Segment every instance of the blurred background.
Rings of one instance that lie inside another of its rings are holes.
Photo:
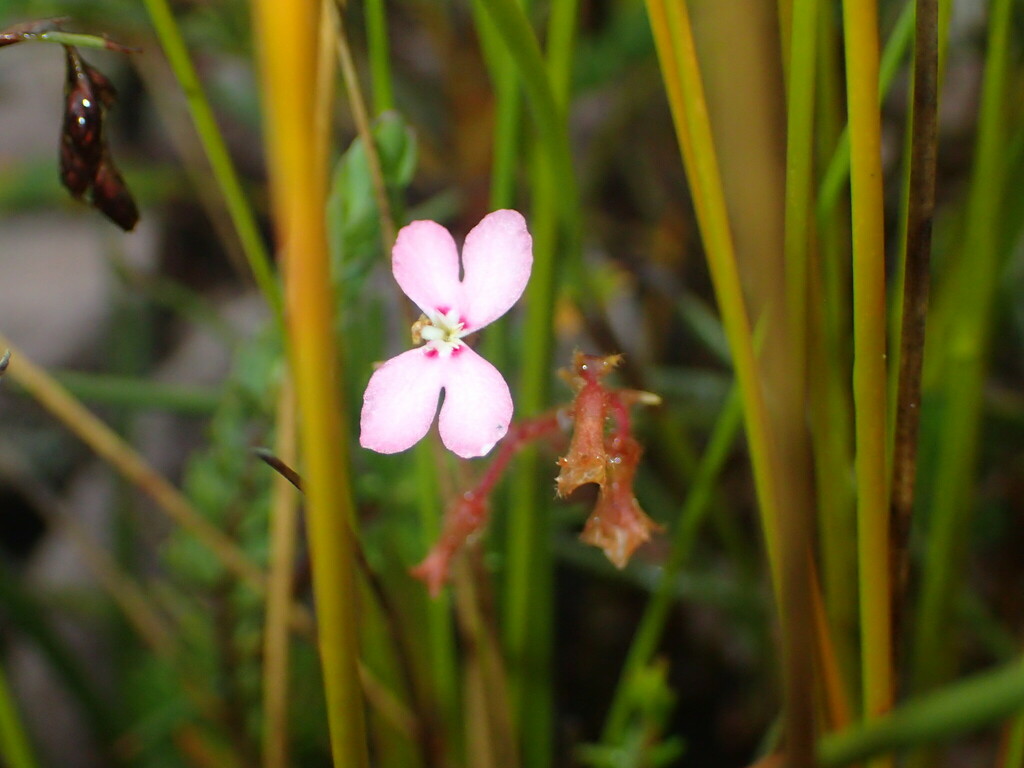
[[[104,118],[107,144],[142,215],[129,234],[63,189],[58,175],[65,64],[60,46],[33,41],[0,49],[0,333],[81,399],[260,564],[266,562],[270,472],[249,449],[273,444],[275,389],[284,363],[268,309],[255,288],[223,198],[219,195],[181,92],[142,4],[125,0],[6,0],[0,7],[0,27],[60,15],[65,31],[109,37],[137,53],[81,48],[83,59],[111,79],[119,96]],[[261,602],[7,376],[0,382],[0,657],[41,765],[87,766],[257,765],[260,747]],[[567,117],[582,208],[582,266],[564,268],[554,306],[556,365],[568,365],[572,350],[626,355],[617,383],[658,393],[665,406],[636,415],[646,451],[636,493],[647,514],[671,530],[692,473],[726,399],[732,376],[644,6],[632,0],[580,0]],[[575,539],[594,498],[584,493],[552,506],[555,561],[553,660],[555,764],[741,766],[751,764],[773,729],[779,704],[771,599],[747,456],[740,435],[718,477],[706,522],[680,576],[659,652],[665,662],[647,683],[646,738],[667,748],[630,764],[581,757],[578,745],[597,741],[631,635],[669,548],[668,534],[657,535],[621,573]],[[394,112],[376,121],[398,135],[392,189],[402,221],[430,217],[450,226],[458,241],[492,206],[496,94],[468,1],[400,0],[386,4]],[[779,290],[772,265],[781,254],[786,107],[775,4],[757,0],[693,0],[691,8],[737,246],[753,309]],[[964,587],[956,597],[957,652],[967,670],[1011,657],[1021,643],[1024,472],[1024,262],[1017,237],[1007,251],[998,289],[976,493]],[[249,7],[244,0],[176,0],[172,8],[263,236],[271,237]],[[962,228],[983,69],[988,3],[954,2],[940,120],[936,264],[954,248]],[[350,413],[356,413],[371,361],[386,358],[407,343],[375,224],[342,213],[339,292],[364,327],[339,318],[339,334],[369,339],[348,361]],[[401,582],[403,569],[423,557],[409,463],[387,470],[356,452],[356,488],[369,558],[404,599],[419,585]],[[294,765],[330,764],[315,654],[307,641],[295,641],[291,710]],[[882,112],[889,240],[895,238],[907,102],[907,59],[904,55]],[[332,123],[332,167],[341,173],[357,128],[340,87]],[[363,3],[350,2],[345,23],[366,94],[371,94]],[[527,210],[531,141],[525,131],[509,204]],[[957,745],[948,765],[982,765],[995,748],[991,735]],[[833,44],[821,61],[842,66],[837,4],[823,3]],[[1013,82],[1020,85],[1024,6],[1013,5]],[[154,637],[139,637],[148,613],[125,618],[134,590],[160,619]],[[882,40],[892,37],[905,3],[881,2]],[[295,592],[309,600],[308,562],[299,556]],[[570,401],[569,388],[552,383],[549,406]],[[542,30],[550,7],[536,1],[530,13]],[[504,536],[500,490],[491,535]],[[553,480],[557,445],[541,452]],[[349,190],[371,192],[349,167]],[[514,317],[502,334],[522,331]]]

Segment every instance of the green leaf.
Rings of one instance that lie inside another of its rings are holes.
[[[380,256],[380,222],[366,150],[361,139],[357,137],[338,161],[334,173],[327,205],[327,225],[335,276],[343,284],[356,283],[349,288],[357,290],[370,267]],[[415,134],[398,112],[386,112],[377,119],[372,131],[380,159],[382,175],[389,194],[393,199],[409,185],[415,172],[418,157]]]

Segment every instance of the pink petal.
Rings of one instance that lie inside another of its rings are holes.
[[[406,295],[426,313],[441,309],[446,311],[455,307],[460,297],[459,262],[456,244],[447,229],[433,221],[421,220],[412,222],[399,231],[392,253],[392,264],[394,277]]]
[[[363,447],[382,453],[396,453],[411,447],[427,433],[434,418],[447,361],[436,354],[428,355],[425,347],[418,347],[390,359],[373,373],[365,391],[361,419],[360,443]]]
[[[488,214],[467,236],[462,253],[463,272],[462,299],[459,309],[466,322],[467,329],[476,330],[488,324],[502,315],[519,299],[529,279],[532,266],[532,239],[522,215],[513,210],[500,210]]]
[[[439,424],[441,438],[447,448],[462,458],[471,458],[484,455],[506,434],[512,417],[513,405],[508,386],[497,369],[467,346],[462,346],[444,361],[443,385],[445,389],[445,399],[440,413]]]

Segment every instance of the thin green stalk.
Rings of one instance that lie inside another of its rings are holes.
[[[38,764],[11,692],[8,686],[4,672],[0,668],[0,758],[10,768],[37,768]]]
[[[550,504],[546,502],[547,480],[541,482],[539,455],[532,449],[517,462],[522,481],[512,490],[511,518],[521,524],[525,516],[539,520],[532,545],[514,534],[510,541],[519,545],[514,551],[518,573],[510,574],[508,600],[513,621],[509,629],[509,639],[523,638],[520,673],[513,681],[513,701],[519,721],[523,764],[540,768],[551,764],[554,753],[554,696],[551,671],[553,643],[554,563],[550,539]],[[552,368],[553,312],[556,295],[556,253],[559,241],[560,183],[555,167],[545,153],[534,151],[531,160],[532,199],[531,206],[536,252],[543,254],[541,271],[535,267],[528,298],[527,336],[521,358],[523,374],[522,395],[525,414],[538,414],[548,403]],[[558,0],[552,4],[547,33],[547,72],[566,138],[572,53],[577,17],[577,0]],[[566,227],[566,241],[574,239]]]
[[[391,73],[389,41],[386,12],[384,0],[365,0],[365,19],[373,98],[374,111],[378,114],[394,108],[394,102]]]
[[[817,51],[817,0],[794,0],[791,9],[792,27],[788,90],[785,219],[785,275],[788,340],[792,349],[790,374],[798,384],[801,402],[806,388],[808,298],[808,272],[811,236],[810,216],[812,204],[814,107]]]
[[[579,238],[579,196],[565,120],[565,112],[556,93],[537,39],[523,10],[516,0],[482,0],[504,44],[515,64],[529,103],[541,146],[558,179],[559,191],[557,198],[558,208],[565,223],[570,254],[576,249]]]
[[[541,152],[534,166],[534,193],[531,222],[534,245],[534,268],[527,294],[522,376],[517,401],[520,414],[537,414],[546,407],[551,370],[552,322],[555,287],[555,258],[559,219],[565,227],[565,250],[571,255],[577,251],[579,239],[579,200],[569,146],[565,115],[565,88],[554,83],[534,33],[521,6],[514,0],[484,0],[484,5],[516,66],[531,107]],[[538,458],[535,451],[525,450],[518,460],[518,472],[524,480],[513,488],[505,597],[505,643],[510,662],[510,689],[515,712],[519,720],[527,764],[543,766],[551,760],[550,676],[544,671],[550,651],[550,608],[552,570],[547,516],[540,513],[540,486],[537,481]]]
[[[496,101],[495,132],[490,193],[491,209],[500,209],[514,207],[516,198],[516,173],[519,162],[521,138],[520,122],[522,111],[521,86],[516,75],[515,64],[508,52],[501,44],[499,34],[489,16],[484,9],[483,0],[474,0],[474,8],[477,12],[477,24],[485,57],[489,68]]]
[[[521,141],[521,124],[522,110],[521,85],[517,76],[515,62],[502,42],[498,31],[484,5],[484,0],[473,0],[473,8],[476,27],[495,96],[495,119],[490,194],[490,208],[494,210],[514,208],[516,204],[516,174],[519,164]],[[508,360],[508,334],[504,325],[491,328],[483,342],[485,354],[500,370]]]
[[[502,768],[506,766],[531,765],[525,757],[521,759],[511,707],[512,698],[509,694],[507,672],[502,662],[501,649],[493,624],[493,617],[488,615],[486,598],[480,594],[478,585],[486,584],[480,564],[464,559],[454,577],[455,602],[460,632],[467,650],[465,682],[466,714],[466,748],[468,763],[476,768]]]
[[[963,545],[969,531],[978,441],[982,412],[982,392],[989,352],[992,315],[1000,265],[1001,211],[1007,183],[1005,106],[1009,95],[1011,1],[995,0],[991,6],[986,63],[965,234],[960,264],[948,274],[957,275],[969,268],[968,279],[959,280],[956,324],[950,327],[946,345],[944,408],[923,569],[922,590],[913,648],[912,684],[918,692],[936,684],[948,670],[951,599],[963,567]]]
[[[718,418],[702,457],[692,477],[690,489],[678,518],[669,555],[664,565],[658,582],[635,632],[621,672],[606,718],[601,741],[610,746],[620,743],[626,724],[629,684],[638,671],[648,664],[657,649],[675,595],[675,582],[692,549],[699,529],[710,509],[716,483],[733,446],[742,421],[742,403],[738,387],[733,385]]]
[[[280,321],[283,317],[283,303],[280,289],[274,277],[269,254],[265,246],[252,210],[243,190],[238,176],[177,24],[166,0],[143,0],[166,57],[181,87],[196,130],[234,226],[253,276],[266,301]]]
[[[446,725],[450,740],[454,742],[459,718],[459,676],[456,659],[455,638],[452,614],[452,601],[450,591],[445,590],[435,598],[429,598],[426,606],[427,620],[427,655],[430,661],[430,674],[442,714],[441,718]],[[423,534],[423,551],[428,551],[441,533],[442,510],[440,502],[441,492],[438,481],[437,442],[424,440],[414,448],[414,455],[420,522]]]
[[[886,43],[880,64],[877,97],[879,104],[889,92],[902,63],[906,57],[913,39],[914,23],[913,2],[906,2]],[[829,213],[833,210],[846,183],[850,170],[850,127],[846,126],[840,138],[822,181],[819,193],[816,213],[820,226],[825,226],[828,220]]]
[[[324,213],[327,189],[326,132],[318,129],[318,88],[328,87],[317,79],[323,54],[321,24],[330,23],[324,3],[309,0],[281,3],[274,0],[253,0],[253,12],[261,55],[261,79],[274,217],[284,264],[290,361],[298,406],[307,522],[322,673],[334,765],[347,768],[367,768],[369,761],[362,690],[359,681],[359,614],[357,608],[355,519],[344,405],[339,396],[343,382],[334,327],[335,312]]]
[[[819,743],[818,755],[821,768],[837,768],[901,750],[947,741],[957,736],[995,723],[999,720],[1024,708],[1024,662],[1018,661],[959,681],[931,694],[907,701],[889,713],[874,720],[822,738]]]
[[[851,189],[853,240],[854,391],[859,575],[860,598],[863,712],[867,720],[888,711],[892,707],[894,688],[889,559],[889,502],[886,451],[887,440],[886,305],[880,114],[878,103],[878,43],[877,8],[874,0],[844,0],[844,28],[846,35],[846,63],[851,150]]]
[[[921,382],[930,278],[932,220],[934,215],[937,149],[938,67],[938,30],[939,12],[937,0],[917,0],[910,157],[905,226],[906,235],[902,274],[903,279],[901,332],[897,363],[899,369],[893,450],[891,535],[894,555],[893,561],[894,605],[898,624],[910,566],[909,539],[917,469],[917,446],[920,418]]]
[[[813,764],[814,675],[815,637],[813,633],[812,585],[818,581],[809,572],[813,499],[811,448],[807,428],[807,385],[810,247],[812,236],[813,137],[819,3],[815,0],[794,0],[790,9],[792,28],[788,73],[787,143],[784,224],[785,345],[780,350],[786,363],[776,404],[780,486],[780,548],[781,574],[778,610],[781,630],[787,752],[793,765]]]
[[[850,470],[853,465],[852,406],[850,387],[850,302],[849,213],[846,205],[834,205],[817,233],[816,247],[812,250],[809,369],[816,373],[808,379],[811,428],[817,486],[818,525],[817,530],[826,609],[847,691],[857,690],[858,670],[856,571],[856,549],[849,544],[856,538],[855,505]],[[842,49],[838,42],[837,7],[828,2],[819,7],[817,111],[815,136],[817,162],[823,165],[832,155],[845,123],[845,91],[842,81]]]
[[[58,29],[41,33],[36,37],[26,38],[30,40],[36,40],[70,46],[108,50],[123,50],[120,45],[109,40],[105,37],[85,34],[63,32]],[[124,49],[136,53],[138,49]]]

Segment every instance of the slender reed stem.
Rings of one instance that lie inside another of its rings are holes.
[[[511,517],[518,528],[529,517],[537,521],[523,532],[532,535],[532,541],[514,529],[510,537],[510,559],[513,566],[508,584],[510,658],[519,662],[512,684],[513,700],[522,736],[522,763],[542,768],[552,762],[554,705],[551,666],[552,647],[554,642],[553,615],[554,564],[550,544],[549,504],[544,504],[537,451],[530,447],[517,461],[523,480],[512,489]],[[560,180],[547,152],[533,152],[531,174],[533,198],[531,204],[535,253],[534,269],[527,295],[527,331],[522,356],[521,404],[525,415],[535,415],[547,407],[552,366],[553,314],[556,289],[555,255],[558,247],[559,213],[564,210]],[[557,0],[551,7],[547,36],[546,71],[566,141],[572,47],[575,31],[578,0]]]
[[[811,211],[814,111],[817,50],[817,0],[794,0],[791,13],[792,25],[788,96],[786,193],[785,204],[785,270],[787,330],[792,351],[789,361],[791,365],[790,376],[797,382],[799,400],[803,401],[806,388],[809,249],[812,229],[809,225]]]
[[[893,453],[891,530],[893,563],[894,606],[897,626],[895,636],[899,636],[901,596],[905,593],[909,572],[909,538],[917,465],[917,446],[920,418],[921,383],[930,277],[931,233],[935,204],[938,86],[938,0],[917,0],[909,183],[906,234],[898,382]]]
[[[710,509],[715,485],[736,438],[742,419],[742,404],[738,387],[733,385],[709,439],[708,444],[692,477],[689,492],[678,518],[669,555],[663,567],[658,584],[646,607],[635,632],[610,705],[602,734],[602,742],[610,746],[620,743],[626,724],[629,684],[632,679],[651,659],[657,648],[675,593],[675,581],[691,552],[699,529]]]
[[[675,125],[713,280],[743,399],[747,433],[753,459],[755,478],[770,562],[776,564],[777,536],[777,491],[771,465],[769,428],[749,321],[744,302],[710,128],[706,104],[686,9],[662,0],[648,0],[648,10]]]
[[[859,665],[856,548],[849,545],[856,537],[854,491],[849,472],[853,464],[853,411],[850,388],[851,350],[850,318],[851,275],[848,206],[832,205],[825,223],[818,221],[818,233],[811,250],[809,320],[809,369],[816,373],[808,378],[811,428],[817,490],[819,556],[824,586],[824,599],[845,687],[850,694],[856,693]],[[829,3],[819,5],[817,111],[815,123],[816,161],[822,165],[832,157],[845,122],[845,88],[843,84],[842,48],[839,42],[838,8]]]
[[[269,166],[277,236],[284,263],[290,358],[297,398],[307,506],[307,530],[312,561],[319,644],[334,765],[349,768],[366,768],[369,764],[362,696],[358,676],[358,615],[356,605],[354,507],[349,475],[345,421],[339,396],[342,381],[333,329],[334,311],[324,213],[327,185],[324,147],[318,143],[315,128],[319,30],[323,12],[322,4],[313,0],[297,0],[285,4],[267,0],[254,0],[253,9],[260,49]]]
[[[384,0],[367,0],[365,4],[365,17],[373,96],[374,110],[378,115],[394,107],[386,10]]]
[[[286,768],[289,764],[288,702],[290,667],[288,615],[292,597],[292,571],[294,567],[298,532],[297,523],[298,492],[283,475],[275,472],[271,506],[270,555],[264,638],[263,679],[263,764],[265,768]],[[285,380],[278,399],[276,455],[286,466],[294,466],[296,455],[296,423],[294,393],[289,383]]]
[[[913,647],[912,683],[914,690],[922,691],[937,683],[950,668],[949,626],[952,599],[963,563],[964,539],[968,536],[982,405],[982,392],[990,343],[992,315],[1000,267],[1003,200],[1007,189],[1005,106],[1009,95],[1010,29],[1012,1],[994,0],[990,10],[988,45],[964,242],[959,262],[949,274],[956,277],[957,315],[948,331],[944,369],[944,408],[929,523],[928,542],[921,576],[922,590]]]
[[[890,710],[893,699],[893,676],[889,555],[889,516],[886,450],[886,307],[880,117],[878,105],[878,68],[877,9],[874,0],[844,0],[844,27],[846,35],[846,63],[851,144],[851,186],[853,237],[854,387],[859,575],[860,594],[863,712],[868,719]]]
[[[795,510],[810,499],[803,489],[787,488],[787,520],[780,518],[780,459],[775,452],[778,445],[765,406],[762,381],[742,291],[729,222],[686,4],[649,0],[647,5],[656,45],[712,277],[743,400],[757,494],[773,583],[787,619],[783,622],[783,650],[789,758],[794,765],[811,765],[811,677],[807,662],[811,655],[809,629],[811,604],[806,575],[806,547],[798,534],[803,516]],[[779,418],[785,428],[786,457],[800,458],[802,419],[794,419],[788,409]],[[800,470],[791,462],[786,463],[786,471]],[[786,536],[781,536],[781,524],[786,524]]]
[[[913,2],[906,2],[886,44],[878,71],[877,99],[880,103],[888,93],[913,41],[914,23]],[[821,183],[816,213],[820,224],[824,224],[839,198],[850,171],[850,125],[843,131]]]
[[[466,716],[469,720],[466,726],[467,746],[466,750],[470,765],[486,768],[501,768],[505,766],[532,765],[525,756],[521,759],[510,704],[514,702],[508,691],[508,683],[498,641],[492,630],[493,620],[485,614],[478,585],[486,583],[479,571],[469,571],[465,559],[456,566],[461,572],[455,574],[454,587],[459,627],[467,653],[465,682]]]
[[[552,82],[537,39],[523,10],[516,0],[482,0],[504,45],[515,63],[533,115],[540,144],[558,180],[559,192],[557,197],[558,209],[566,224],[566,233],[569,240],[567,250],[571,253],[578,249],[579,229],[579,195],[565,121],[565,113]]]
[[[785,343],[780,351],[787,370],[774,376],[779,386],[776,429],[780,476],[780,513],[779,523],[781,572],[779,606],[786,705],[785,720],[787,757],[792,766],[813,764],[815,627],[824,630],[824,624],[815,625],[813,594],[817,594],[818,579],[812,570],[810,531],[814,491],[811,480],[812,463],[807,424],[807,380],[809,300],[808,290],[810,265],[814,107],[817,51],[818,0],[794,0],[791,7],[792,31],[789,51],[786,173],[784,231]],[[831,656],[831,643],[820,643],[817,668],[825,669]],[[822,631],[817,638],[826,640],[829,633]],[[827,684],[832,678],[821,677]],[[843,698],[838,693],[829,698]]]
[[[252,211],[198,76],[167,0],[143,0],[167,59],[181,87],[196,130],[221,192],[250,268],[261,292],[278,319],[282,319],[282,301],[280,289],[274,277],[270,259]]]
[[[900,375],[903,369],[901,341],[904,326],[907,260],[908,228],[910,222],[912,162],[913,158],[915,82],[912,67],[908,97],[908,111],[904,138],[898,234],[896,240],[897,244],[896,267],[890,281],[890,354],[889,367],[890,447],[894,453],[896,449],[897,423],[896,413],[899,402]],[[948,40],[945,34],[948,27],[951,0],[937,0],[938,5],[935,12],[936,60],[935,97],[937,114],[939,107],[944,73],[942,68],[948,46]],[[895,463],[895,456],[890,454],[890,464]],[[894,560],[894,577],[898,570]],[[894,556],[898,556],[898,551],[894,551]]]
[[[448,728],[449,742],[454,741],[459,716],[458,691],[459,677],[452,612],[452,600],[450,591],[444,591],[435,598],[428,598],[427,610],[426,644],[435,696],[441,709],[440,718]],[[442,510],[440,502],[442,495],[438,480],[438,453],[441,449],[435,440],[419,444],[414,450],[416,481],[419,492],[418,505],[423,538],[423,551],[428,551],[440,535],[442,528]]]

